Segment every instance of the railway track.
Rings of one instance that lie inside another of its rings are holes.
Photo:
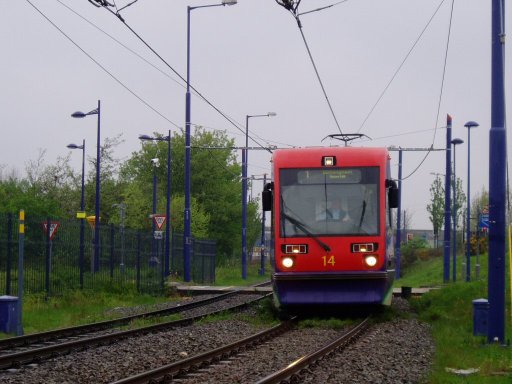
[[[367,328],[369,324],[370,318],[368,317],[347,332],[342,334],[335,340],[314,352],[298,359],[292,362],[286,367],[256,382],[256,384],[272,384],[283,383],[281,384],[300,382],[302,372],[314,366],[318,361],[323,359],[330,354],[341,350],[360,336]]]
[[[247,296],[243,295],[244,299],[242,304],[229,305],[220,309],[216,308],[204,313],[194,316],[190,316],[179,320],[163,322],[158,324],[122,331],[114,331],[113,328],[125,325],[136,319],[170,315],[185,312],[201,307],[211,305],[217,308],[219,303],[233,298],[237,295],[236,291],[178,306],[108,321],[52,331],[2,340],[0,344],[0,369],[18,368],[24,365],[33,363],[37,364],[44,360],[77,351],[85,350],[89,348],[112,344],[129,337],[134,337],[190,324],[207,316],[230,310],[240,310],[265,297],[259,294],[255,299],[246,300]]]
[[[213,383],[218,379],[212,379],[212,371],[226,369],[233,359],[248,360],[242,364],[250,365],[251,361],[244,355],[247,351],[263,344],[272,345],[272,339],[279,336],[288,337],[285,333],[291,331],[298,318],[294,318],[286,322],[238,341],[192,357],[113,382],[112,384],[133,384],[177,382],[175,383],[202,382],[204,376],[209,376]],[[260,380],[258,384],[275,383],[285,383],[294,382],[300,375],[301,371],[313,365],[320,359],[336,350],[343,348],[364,332],[368,325],[369,317],[361,322],[329,343],[313,353],[306,355],[295,361],[290,361],[286,368],[282,368]]]

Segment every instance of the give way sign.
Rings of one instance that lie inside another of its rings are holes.
[[[55,221],[51,221],[50,224],[50,230],[49,237],[50,235],[50,240],[53,240],[58,228],[60,225],[60,223]],[[47,223],[46,221],[42,223],[43,229],[46,235],[47,233],[48,235],[48,221]]]
[[[153,217],[154,222],[158,230],[159,230],[162,228],[166,221],[166,217],[165,215],[155,214]]]

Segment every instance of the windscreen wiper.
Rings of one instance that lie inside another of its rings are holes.
[[[281,211],[282,216],[285,218],[301,230],[307,235],[315,240],[326,252],[330,252],[332,250],[331,249],[328,245],[323,242],[314,234],[307,229],[305,224],[296,219],[289,215]]]
[[[366,202],[367,201],[363,200],[362,210],[359,224],[359,228],[361,228],[365,213],[366,207]]]

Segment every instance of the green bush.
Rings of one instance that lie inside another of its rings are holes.
[[[470,254],[473,255],[487,253],[488,249],[488,236],[481,234],[477,239],[476,235],[472,235],[470,239]]]
[[[413,264],[419,259],[420,250],[427,248],[427,242],[423,238],[417,237],[410,240],[407,244],[403,244],[401,248],[401,267],[404,268]]]

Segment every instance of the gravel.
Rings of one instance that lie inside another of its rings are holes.
[[[247,317],[236,315],[233,319],[202,323],[121,341],[115,344],[52,359],[42,364],[12,372],[0,372],[0,383],[108,383],[153,368],[180,360],[221,346],[258,332],[263,329],[243,320]],[[320,361],[315,369],[307,371],[302,378],[304,383],[422,383],[430,368],[434,352],[434,346],[429,327],[412,316],[373,325],[368,333],[345,350]],[[248,383],[256,381],[302,356],[313,351],[333,338],[339,331],[317,328],[305,329],[299,328],[237,356],[186,379],[186,383]],[[407,301],[397,298],[393,305],[399,308],[398,312],[408,310]],[[246,316],[255,316],[254,308],[241,313]]]

